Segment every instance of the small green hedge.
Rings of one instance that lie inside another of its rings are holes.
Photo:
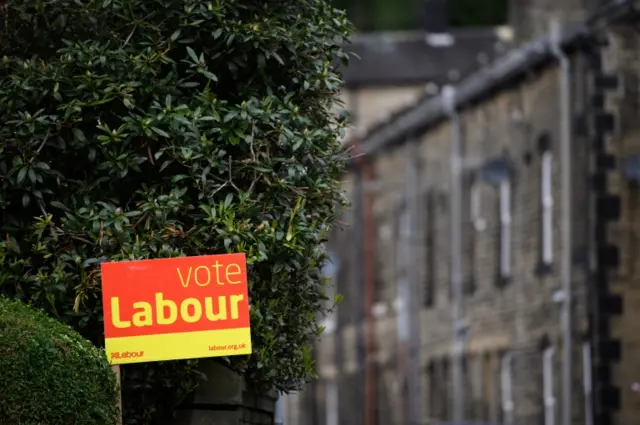
[[[116,423],[118,411],[115,376],[110,367],[103,352],[70,328],[19,302],[0,298],[0,425],[112,425]]]

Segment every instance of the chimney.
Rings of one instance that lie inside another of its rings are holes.
[[[423,27],[426,32],[439,34],[447,32],[448,24],[448,7],[447,0],[422,0],[422,17]]]

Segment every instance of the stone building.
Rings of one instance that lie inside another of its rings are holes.
[[[303,425],[408,425],[470,420],[509,424],[544,424],[631,425],[640,422],[640,312],[640,271],[635,260],[640,251],[640,1],[532,0],[517,2],[532,13],[512,13],[518,48],[434,95],[421,97],[352,138],[355,156],[345,180],[345,190],[353,205],[329,243],[337,259],[336,286],[345,296],[316,350],[319,379],[288,402],[288,422]],[[543,23],[556,17],[560,30],[542,35]]]

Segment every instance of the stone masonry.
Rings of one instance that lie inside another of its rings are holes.
[[[548,33],[550,21],[555,19],[562,23],[570,23],[581,22],[587,17],[589,12],[596,9],[604,1],[600,0],[514,0],[510,2],[510,24],[514,29],[516,40],[521,43],[533,40]]]
[[[507,282],[500,282],[496,275],[499,237],[497,188],[482,183],[480,215],[487,222],[485,231],[476,232],[468,219],[464,225],[466,239],[473,235],[475,243],[465,254],[473,258],[464,274],[474,277],[474,291],[465,296],[466,317],[469,324],[467,354],[469,369],[481,367],[477,363],[490,361],[489,382],[470,378],[476,386],[500,386],[496,364],[503,352],[510,352],[513,359],[513,372],[515,413],[518,423],[539,424],[541,399],[541,345],[545,341],[560,347],[560,308],[552,302],[553,294],[561,288],[556,261],[548,271],[540,269],[540,163],[538,141],[544,135],[550,138],[553,153],[558,149],[558,71],[552,67],[535,74],[517,86],[496,94],[482,103],[464,112],[462,119],[465,157],[476,164],[505,154],[515,166],[512,187],[512,257],[513,277]],[[421,268],[423,289],[433,291],[433,303],[421,310],[421,369],[442,375],[440,380],[425,376],[422,399],[441,398],[432,403],[433,412],[425,402],[424,417],[444,420],[451,417],[446,411],[447,399],[442,397],[441,380],[448,381],[447,364],[451,349],[449,227],[449,156],[451,131],[448,122],[442,122],[418,138],[422,168],[421,187],[423,194],[435,193],[434,218],[424,217],[423,222],[434,221],[435,276],[429,283],[425,263],[408,265]],[[402,207],[405,170],[410,159],[405,148],[398,148],[375,160],[376,177],[385,184],[377,193],[374,211],[381,223],[379,240],[388,239],[377,246],[382,288],[379,303],[385,306],[378,323],[381,376],[381,386],[386,387],[390,398],[399,397],[397,365],[396,302],[396,284],[406,271],[400,268],[401,261],[384,261],[397,257],[397,222]],[[585,247],[578,238],[575,245],[574,284],[576,317],[586,318],[587,265],[585,261]],[[497,398],[478,389],[468,396],[470,419],[500,421],[502,411]],[[558,155],[554,155],[554,235],[559,231],[560,204]],[[574,221],[576,233],[586,228],[585,215],[578,210]],[[575,390],[577,405],[582,406],[581,374],[576,374]],[[575,197],[585,197],[586,186],[582,179],[575,179]],[[408,248],[428,255],[424,248],[428,235],[422,234],[419,245]],[[586,320],[580,320],[575,330],[577,341],[586,331]],[[559,259],[560,247],[557,240],[554,244],[554,259]],[[583,409],[576,409],[576,419],[579,424]],[[514,121],[514,114],[522,114],[524,122]],[[466,185],[464,197],[469,199],[471,187]],[[576,97],[581,96],[581,86],[576,83]],[[586,169],[585,164],[577,163],[576,168]],[[349,342],[344,340],[344,349],[348,350]],[[385,225],[396,229],[385,232]],[[558,354],[557,377],[560,371]],[[579,137],[574,145],[581,146]]]
[[[562,422],[562,340],[560,258],[569,248],[572,262],[573,311],[572,394],[573,424],[632,425],[640,415],[640,341],[638,337],[640,293],[636,283],[640,275],[635,259],[640,253],[640,141],[640,37],[635,27],[637,15],[625,12],[624,20],[603,17],[594,21],[584,39],[576,40],[567,49],[571,61],[572,211],[572,247],[562,247],[560,242],[562,205],[560,151],[560,71],[553,56],[509,80],[486,88],[485,93],[459,108],[463,157],[463,240],[464,314],[468,327],[464,355],[464,419],[535,425]],[[361,189],[374,193],[376,284],[375,322],[377,346],[374,358],[362,358],[362,324],[358,240],[359,208],[346,219],[351,232],[331,239],[340,252],[341,268],[336,279],[339,291],[348,294],[338,313],[340,325],[320,342],[316,354],[320,379],[315,392],[303,395],[319,414],[306,416],[310,425],[358,425],[363,402],[361,370],[363,362],[376,362],[376,423],[404,425],[407,391],[405,356],[398,331],[403,329],[398,314],[404,307],[400,290],[410,268],[419,268],[419,285],[410,296],[421,299],[419,349],[421,424],[452,420],[452,307],[450,241],[451,194],[450,181],[451,123],[444,117],[426,122],[418,133],[404,137],[369,156],[375,171],[375,185]],[[501,234],[499,187],[482,178],[488,164],[501,161],[510,166],[509,278],[500,278]],[[542,263],[542,186],[543,152],[551,152],[552,263]],[[406,232],[407,170],[416,156],[412,144],[417,144],[419,163],[420,220],[417,230]],[[329,381],[338,381],[338,415],[330,420],[325,390]],[[555,351],[546,377],[551,379],[551,389],[544,390],[543,352],[551,346]],[[351,169],[348,181],[358,181],[358,169]],[[357,192],[350,191],[352,201],[358,206]]]
[[[602,423],[634,424],[640,416],[640,395],[638,385],[640,381],[640,347],[638,311],[640,304],[640,275],[638,265],[638,244],[640,233],[638,199],[637,159],[640,152],[640,39],[630,16],[628,20],[602,28],[595,47],[590,53],[591,66],[598,77],[595,84],[595,94],[592,100],[594,107],[593,145],[598,152],[594,185],[598,195],[596,214],[597,238],[600,248],[596,255],[597,261],[595,287],[597,316],[594,322],[597,367],[594,372],[596,379],[597,414]]]

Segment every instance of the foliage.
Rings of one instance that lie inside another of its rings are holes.
[[[31,425],[36,424],[59,425],[114,425],[119,414],[115,375],[110,368],[103,351],[94,346],[69,327],[19,302],[0,297],[0,375],[2,379],[0,394],[0,424],[11,425]]]
[[[360,31],[401,30],[415,29],[421,27],[421,17],[430,12],[428,0],[332,0],[336,7],[347,10],[350,17]],[[454,27],[471,27],[507,24],[509,0],[448,0],[447,4],[448,10],[448,24]]]
[[[468,27],[498,25],[506,24],[508,21],[509,0],[453,0],[450,5],[449,14],[450,24],[454,26]]]
[[[326,258],[321,244],[343,200],[339,180],[346,158],[339,139],[344,125],[331,111],[341,81],[333,66],[334,58],[347,59],[341,47],[351,28],[344,14],[322,0],[6,0],[0,20],[0,153],[0,292],[32,303],[80,331],[96,345],[103,344],[99,263],[106,261],[238,252],[247,252],[254,354],[225,360],[255,385],[289,391],[314,375],[309,345],[321,331],[315,320],[325,307],[324,284],[318,268]],[[129,423],[149,423],[187,395],[197,383],[196,361],[147,364],[123,367],[125,415]]]

